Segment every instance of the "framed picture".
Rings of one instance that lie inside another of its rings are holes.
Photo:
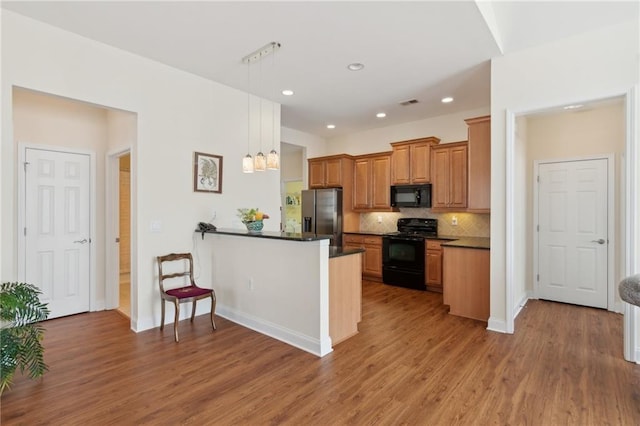
[[[199,192],[203,192],[222,193],[222,176],[223,156],[194,152],[194,191]]]

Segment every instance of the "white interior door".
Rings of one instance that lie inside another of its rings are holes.
[[[39,287],[43,292],[42,301],[48,303],[52,318],[89,311],[90,305],[90,253],[91,247],[90,224],[90,155],[26,148],[25,155],[25,280]]]
[[[608,243],[608,166],[607,159],[586,160],[538,164],[538,207],[538,298],[607,309]]]

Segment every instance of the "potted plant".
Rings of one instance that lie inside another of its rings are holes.
[[[15,371],[19,367],[21,372],[28,370],[30,378],[39,378],[48,370],[43,358],[44,350],[42,343],[44,330],[38,322],[47,319],[49,312],[47,305],[40,302],[39,297],[41,291],[36,287],[28,283],[7,282],[0,285],[0,394],[11,385]]]
[[[263,226],[263,220],[269,218],[268,214],[260,212],[258,208],[243,208],[238,210],[238,216],[242,222],[247,228],[249,232],[257,232],[262,230]]]

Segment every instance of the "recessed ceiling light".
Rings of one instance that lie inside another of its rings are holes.
[[[328,124],[326,127],[329,129],[335,129],[336,126],[333,124]]]
[[[441,99],[441,102],[444,103],[449,103],[453,101],[454,99],[451,97],[445,97]]]
[[[386,113],[382,112],[378,113],[376,115],[377,118],[382,118],[386,117]]]
[[[352,71],[358,71],[363,69],[364,68],[364,64],[360,63],[352,63],[348,65],[347,68]]]
[[[570,105],[563,107],[563,109],[568,110],[578,109],[583,107],[585,105],[580,104],[576,104],[574,105]]]
[[[291,96],[295,93],[291,90],[287,89],[284,90],[283,89],[281,93],[286,96]]]

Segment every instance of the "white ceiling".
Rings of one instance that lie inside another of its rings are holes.
[[[638,17],[638,1],[566,2],[483,1],[361,2],[239,2],[168,2],[164,1],[110,2],[2,1],[2,7],[84,36],[140,55],[244,91],[248,90],[247,67],[240,61],[243,57],[274,40],[283,45],[274,58],[270,56],[251,66],[251,92],[282,104],[282,122],[284,126],[328,138],[342,134],[488,106],[490,102],[490,58]],[[366,67],[357,73],[346,69],[351,62],[362,62]],[[418,104],[400,107],[399,102],[417,98]],[[286,88],[294,90],[295,96],[285,97],[279,92]],[[440,98],[453,95],[454,103],[442,104]],[[374,117],[379,110],[388,113],[384,120]],[[335,130],[325,129],[328,122],[337,125]]]

